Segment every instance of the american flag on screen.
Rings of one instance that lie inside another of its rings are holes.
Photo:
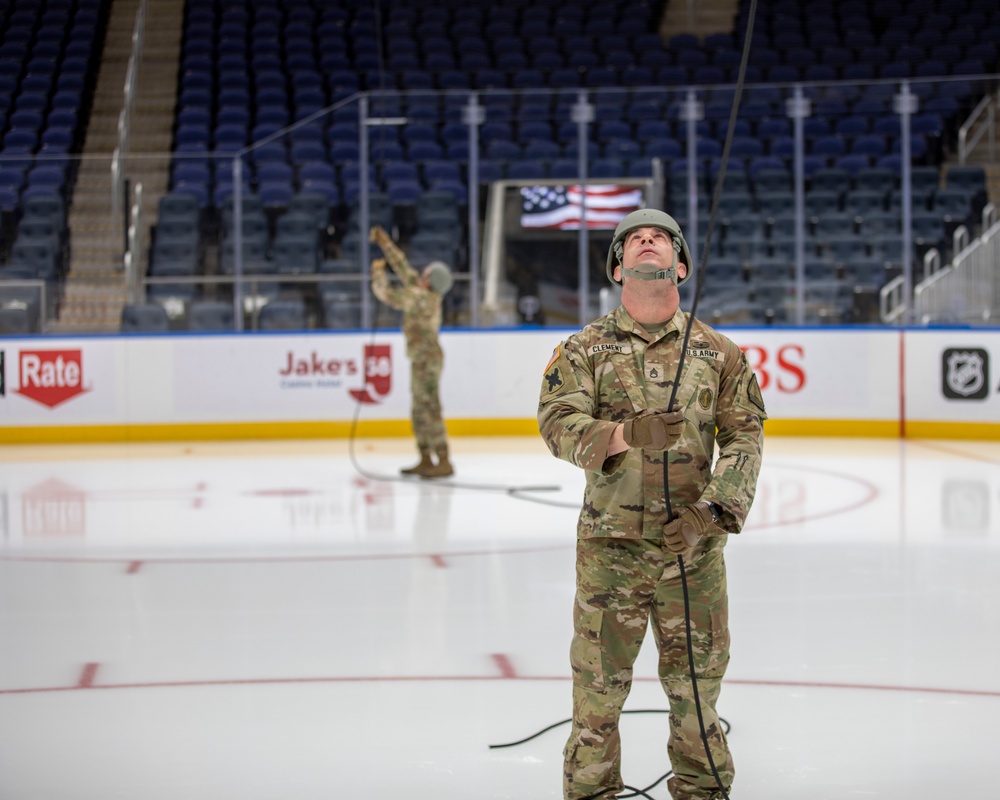
[[[582,187],[578,185],[568,186],[534,186],[521,188],[522,204],[521,227],[528,229],[579,230],[583,197]],[[642,207],[642,190],[638,188],[609,185],[586,186],[586,217],[588,229],[614,229],[625,215]]]

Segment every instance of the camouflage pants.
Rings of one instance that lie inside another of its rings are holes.
[[[677,559],[657,542],[620,539],[590,539],[577,542],[577,581],[571,661],[573,673],[573,727],[564,752],[564,797],[568,800],[613,798],[622,789],[619,717],[631,687],[633,669],[650,617],[659,655],[658,675],[669,701],[669,736],[667,750],[674,776],[668,785],[674,800],[704,800],[721,796],[705,754],[689,675],[682,589]],[[729,656],[728,605],[724,559],[720,548],[685,566],[690,598],[694,659],[702,712],[714,762],[728,793],[735,769],[715,708]],[[656,765],[646,765],[643,774],[654,774]]]
[[[445,427],[443,420],[439,391],[440,378],[444,360],[440,357],[431,357],[425,360],[413,361],[411,365],[411,422],[418,447],[434,450],[446,446],[447,442]]]

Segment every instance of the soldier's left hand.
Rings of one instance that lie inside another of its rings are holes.
[[[707,503],[700,501],[693,505],[683,508],[678,516],[671,522],[664,525],[664,540],[667,547],[672,553],[686,558],[690,555],[697,544],[708,532],[714,521]]]

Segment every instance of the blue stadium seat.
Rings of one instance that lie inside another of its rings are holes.
[[[166,332],[169,328],[169,319],[163,306],[155,303],[129,303],[122,307],[119,330],[124,333]]]
[[[258,326],[260,330],[304,330],[307,326],[307,317],[305,303],[300,299],[275,299],[266,303],[259,311]]]
[[[193,300],[187,307],[187,330],[206,332],[211,331],[228,331],[234,329],[235,311],[232,303],[207,300]]]

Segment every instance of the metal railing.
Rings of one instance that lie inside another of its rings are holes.
[[[915,322],[922,325],[947,323],[958,324],[994,324],[1000,320],[1000,229],[995,206],[989,204],[983,211],[983,234],[969,244],[966,229],[957,230],[955,237],[957,254],[951,264],[939,269],[917,286],[914,293],[914,306]]]
[[[987,158],[991,161],[995,161],[997,154],[997,127],[996,123],[998,99],[1000,95],[1000,89],[983,97],[960,128],[958,132],[957,152],[958,162],[964,165],[981,142],[986,138]]]
[[[469,128],[470,156],[467,173],[467,197],[476,197],[480,180],[475,159],[471,157],[479,137],[475,130],[484,123],[484,116],[475,112],[485,106],[485,123],[491,120],[490,102],[504,95],[523,98],[531,94],[557,100],[548,121],[558,124],[572,124],[576,130],[565,146],[578,154],[578,176],[571,181],[587,184],[589,149],[600,121],[598,113],[601,99],[613,95],[654,97],[663,104],[665,115],[683,127],[688,157],[675,160],[674,167],[686,162],[687,187],[684,208],[674,213],[685,213],[685,232],[694,260],[698,260],[701,199],[706,197],[702,168],[707,159],[697,153],[701,125],[708,122],[707,99],[731,90],[732,86],[699,86],[695,87],[636,87],[631,89],[499,90],[445,93],[452,109],[462,104],[462,122]],[[796,215],[804,220],[805,145],[801,130],[804,120],[812,114],[812,97],[828,90],[836,95],[838,84],[800,83],[757,87],[779,92],[785,99],[785,112],[799,132],[790,159],[793,165]],[[899,121],[901,183],[903,194],[907,196],[912,165],[910,120],[919,107],[919,97],[913,87],[926,81],[877,82],[885,98],[892,98],[892,111]],[[385,125],[385,119],[370,116],[369,105],[376,108],[382,98],[402,100],[402,93],[382,91],[355,95],[290,127],[287,132],[349,103],[357,103],[358,163],[370,166],[379,159],[370,156],[368,130],[374,120]],[[473,327],[478,324],[479,303],[485,299],[489,310],[496,301],[494,288],[489,283],[479,288],[478,278],[490,276],[490,253],[497,243],[497,219],[487,212],[484,228],[485,246],[481,254],[472,249],[469,270],[473,301],[471,313]],[[359,171],[358,213],[355,221],[360,247],[358,252],[359,272],[367,275],[368,255],[369,196],[373,190],[366,168]],[[901,207],[902,250],[901,268],[907,285],[902,297],[911,298],[913,239],[909,218],[910,209],[908,201]],[[794,262],[797,290],[791,316],[801,324],[805,315],[803,247],[799,247]],[[578,307],[582,315],[590,304],[586,267],[581,263]],[[580,224],[578,254],[588,253],[588,225]],[[408,103],[423,94],[439,102],[444,94],[428,90],[405,94]],[[247,147],[240,155],[250,154],[257,146],[285,135],[283,130]],[[240,185],[240,159],[234,160],[234,185]],[[414,120],[392,116],[392,124],[402,125]],[[363,293],[365,313],[369,313],[370,299]],[[800,224],[796,239],[805,238]],[[470,231],[476,230],[476,223],[470,220]],[[241,202],[234,197],[234,212]],[[483,289],[489,299],[480,296]]]
[[[322,287],[343,285],[346,290],[340,295],[354,305],[358,313],[354,328],[368,328],[381,323],[377,308],[371,319],[362,323],[361,315],[362,297],[355,289],[365,276],[360,273],[315,274],[253,273],[238,278],[234,274],[173,277],[149,277],[139,279],[137,287],[137,302],[149,301],[150,289],[161,289],[156,300],[163,305],[171,319],[180,320],[189,309],[188,298],[192,286],[212,287],[217,294],[216,300],[229,304],[229,294],[238,299],[234,304],[233,331],[258,330],[261,310],[269,301],[280,298],[282,290],[291,287],[315,290],[316,298],[312,308],[322,314]],[[381,307],[383,316],[395,318],[396,314],[386,307]],[[467,275],[455,275],[456,282],[468,281]],[[235,290],[237,283],[243,287],[238,294]],[[176,294],[171,294],[170,287],[178,287]]]
[[[125,169],[129,153],[131,126],[131,117],[134,110],[138,73],[142,58],[147,0],[141,0],[137,11],[131,39],[131,53],[128,61],[123,89],[123,105],[118,118],[118,144],[113,152],[111,168],[112,172],[112,217],[116,225],[126,226],[124,215],[127,196]]]
[[[38,307],[33,309],[31,303],[27,300],[25,295],[18,293],[14,296],[0,297],[0,307],[22,309],[29,313],[28,325],[32,329],[28,332],[47,333],[49,313],[47,287],[45,279],[23,279],[6,279],[0,285],[4,289],[16,290],[21,289],[35,289],[38,294]],[[30,318],[37,312],[37,319]]]
[[[141,281],[142,255],[145,244],[143,234],[143,186],[141,182],[134,187],[133,197],[126,239],[126,251],[123,256],[123,263],[128,300],[131,303],[139,302],[141,295]]]

